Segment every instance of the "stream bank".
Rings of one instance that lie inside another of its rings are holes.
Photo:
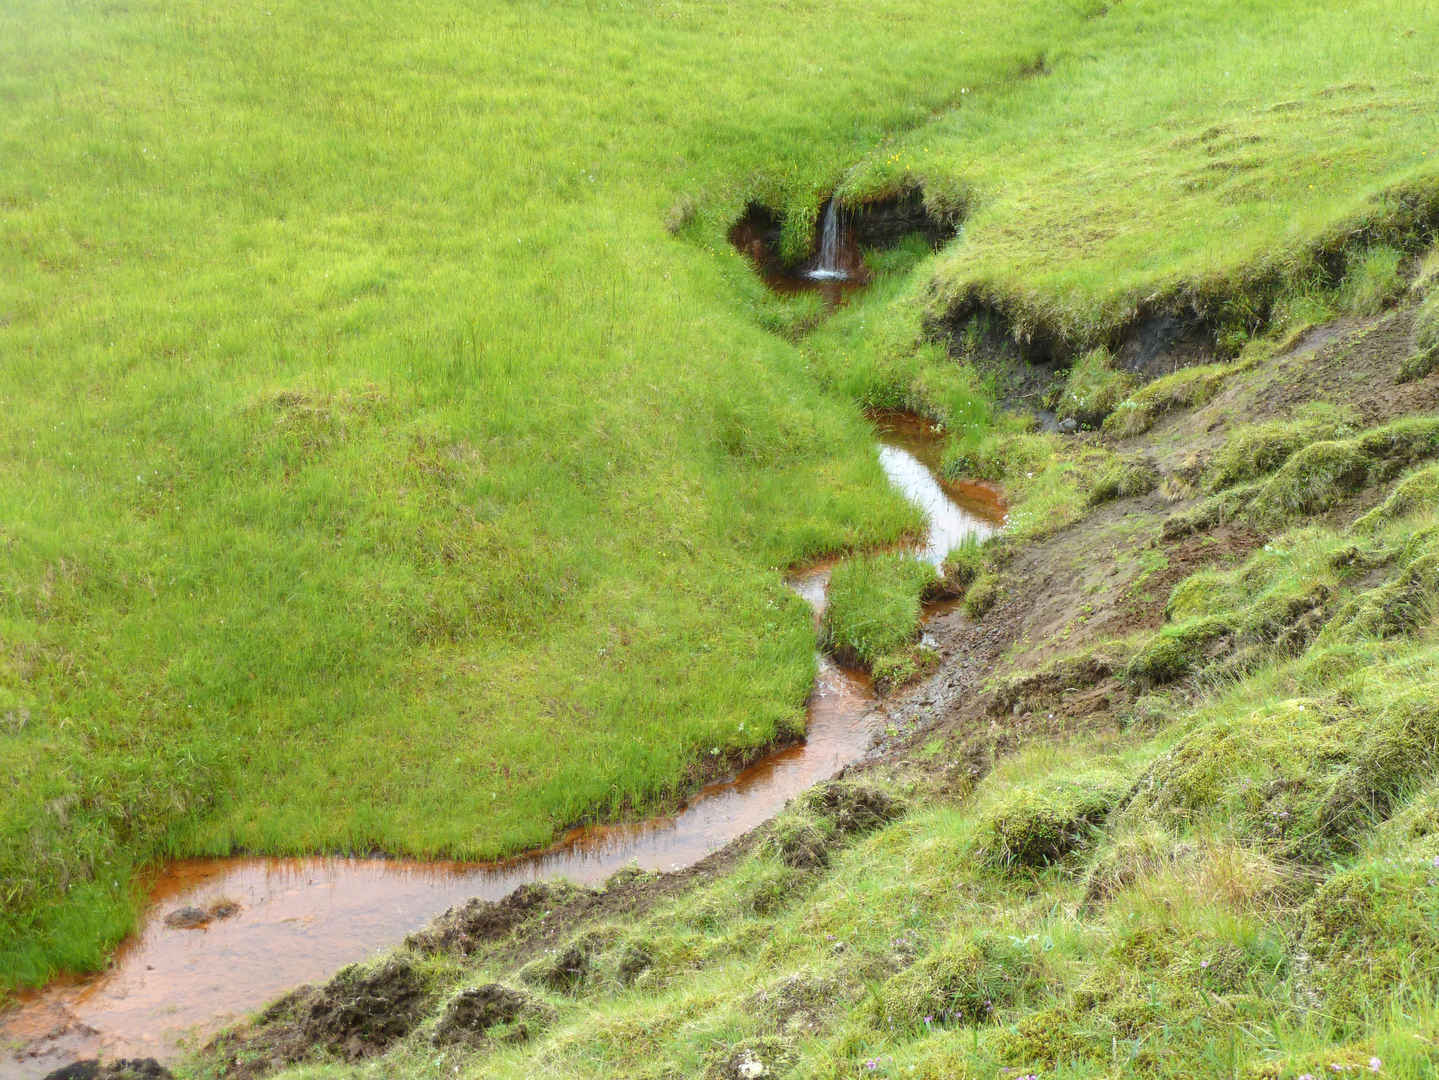
[[[781,748],[736,774],[706,785],[673,816],[575,828],[548,849],[490,863],[377,859],[250,857],[184,860],[163,867],[146,883],[149,900],[137,933],[117,950],[110,970],[94,976],[58,980],[40,991],[20,995],[18,1007],[0,1020],[0,1039],[10,1048],[0,1062],[4,1075],[29,1080],[77,1059],[150,1057],[167,1061],[285,991],[376,953],[454,905],[475,898],[498,900],[522,885],[555,877],[594,886],[627,867],[669,872],[691,866],[773,817],[789,799],[865,757],[880,731],[875,717],[883,710],[869,677],[819,653],[804,742]],[[927,515],[927,534],[914,552],[935,565],[967,536],[988,537],[1002,525],[1003,506],[992,492],[939,481],[937,433],[917,418],[888,414],[874,417],[880,462],[890,483]],[[794,573],[786,582],[822,616],[832,561]]]

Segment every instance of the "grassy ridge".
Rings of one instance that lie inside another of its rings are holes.
[[[1227,329],[1251,332],[1283,293],[1311,288],[1334,268],[1314,255],[1380,239],[1403,239],[1412,249],[1423,237],[1415,222],[1434,223],[1439,190],[1439,123],[1433,105],[1438,89],[1431,61],[1435,9],[1430,2],[1274,3],[1141,0],[1086,6],[1093,17],[1046,49],[1030,77],[997,96],[974,90],[959,107],[882,145],[847,175],[842,190],[855,197],[917,183],[971,209],[964,232],[933,265],[895,336],[903,343],[925,313],[994,308],[1006,316],[1017,334],[1057,340],[1072,350],[1103,342],[1143,306],[1193,306]]]
[[[678,782],[700,746],[753,747],[798,726],[812,668],[809,623],[772,568],[912,528],[912,511],[886,489],[857,415],[815,387],[794,349],[754,325],[747,269],[730,251],[672,239],[696,205],[726,222],[751,194],[778,191],[805,205],[868,145],[952,102],[960,79],[998,85],[1062,26],[1038,6],[981,5],[974,14],[1011,27],[992,43],[918,2],[798,6],[777,20],[763,4],[316,5],[13,3],[0,12],[0,398],[11,421],[0,430],[0,753],[10,787],[0,807],[0,984],[94,964],[131,918],[127,880],[136,862],[161,854],[351,848],[483,856],[543,842],[562,824],[655,798]]]

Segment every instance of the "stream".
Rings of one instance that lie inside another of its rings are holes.
[[[556,877],[594,886],[627,865],[663,871],[687,868],[775,815],[789,799],[865,756],[876,732],[876,697],[868,678],[820,654],[804,742],[782,748],[733,776],[704,786],[675,815],[577,828],[544,850],[493,863],[425,862],[387,859],[242,857],[184,860],[164,866],[148,881],[149,899],[137,932],[119,947],[107,972],[57,980],[41,990],[20,994],[16,1007],[0,1017],[0,1077],[29,1080],[83,1057],[173,1059],[279,995],[394,944],[451,906],[475,897],[498,900],[523,883]],[[914,553],[935,565],[967,536],[988,537],[1003,523],[1003,506],[995,493],[979,485],[943,485],[936,477],[937,438],[927,425],[913,417],[876,417],[880,462],[891,484],[926,513],[929,531]],[[796,573],[786,583],[814,607],[816,623],[825,606],[829,564]],[[210,908],[222,901],[238,906],[234,914],[186,930],[166,924],[166,916],[183,907]]]

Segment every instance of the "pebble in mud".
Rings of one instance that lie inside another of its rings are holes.
[[[209,923],[211,919],[208,911],[195,907],[187,906],[176,909],[165,916],[165,924],[171,928],[182,929],[199,928]]]

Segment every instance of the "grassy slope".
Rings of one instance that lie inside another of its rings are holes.
[[[913,527],[913,512],[886,490],[857,415],[816,390],[791,347],[759,330],[735,298],[745,272],[737,256],[666,236],[665,218],[688,198],[730,216],[757,190],[813,193],[870,144],[951,102],[960,77],[991,83],[1018,69],[1064,20],[994,2],[975,13],[1011,26],[1002,42],[979,42],[925,4],[725,5],[364,3],[330,6],[267,4],[10,4],[0,16],[0,354],[0,523],[0,753],[10,785],[0,813],[0,983],[94,963],[131,917],[127,883],[134,861],[162,853],[335,848],[487,855],[545,841],[559,825],[652,797],[677,783],[697,744],[749,748],[797,725],[812,670],[808,619],[772,567]]]
[[[435,1016],[458,989],[501,979],[552,1009],[522,1044],[435,1045],[429,1019],[388,1055],[364,1065],[314,1064],[291,1076],[743,1076],[829,1077],[1200,1077],[1290,1080],[1309,1074],[1429,1078],[1439,1073],[1439,792],[1439,690],[1435,631],[1439,600],[1435,377],[1396,391],[1394,380],[1418,331],[1413,300],[1402,313],[1338,328],[1331,344],[1268,357],[1232,374],[1221,393],[1134,440],[1109,440],[1085,453],[1147,455],[1162,463],[1168,493],[1080,511],[1067,529],[1013,545],[1001,574],[1012,598],[978,624],[942,631],[952,648],[1008,637],[1018,663],[981,664],[996,697],[961,691],[946,703],[936,684],[913,707],[935,725],[851,785],[878,785],[908,801],[908,815],[866,837],[854,829],[853,796],[811,794],[723,871],[635,916],[627,882],[594,922],[580,923],[555,898],[539,904],[520,940],[482,944],[471,957],[399,955],[423,971]],[[1262,482],[1292,489],[1294,468],[1332,442],[1310,400],[1352,405],[1377,421],[1354,431],[1376,466],[1364,475],[1305,472],[1312,492],[1329,485],[1326,516],[1295,507],[1257,534],[1223,524],[1192,537],[1167,538],[1164,527],[1229,485],[1230,450],[1263,440],[1278,448],[1256,471]],[[1204,619],[1221,628],[1197,650],[1173,650]],[[1380,459],[1408,462],[1395,480],[1375,480]],[[550,977],[561,956],[572,981],[562,989]]]
[[[907,516],[882,490],[860,426],[810,381],[874,402],[943,403],[952,421],[983,426],[966,382],[913,350],[914,303],[878,333],[879,309],[861,304],[801,359],[745,321],[731,299],[758,293],[717,237],[747,196],[811,212],[824,185],[889,134],[937,116],[902,147],[887,142],[845,187],[869,192],[922,178],[936,199],[974,202],[971,227],[937,266],[946,299],[984,279],[1086,328],[1105,324],[1132,293],[1244,267],[1282,241],[1309,242],[1392,182],[1426,176],[1425,4],[1302,7],[1273,5],[1139,4],[968,8],[962,21],[918,4],[794,8],[594,5],[486,12],[437,4],[362,8],[12,7],[6,14],[4,155],[26,163],[4,179],[3,399],[21,422],[5,436],[3,667],[6,762],[19,787],[3,809],[6,971],[32,978],[53,962],[87,964],[129,918],[123,883],[132,857],[151,852],[335,846],[482,853],[542,840],[563,820],[651,794],[673,781],[697,739],[743,743],[792,722],[809,672],[804,621],[765,568],[822,549],[896,534]],[[1185,181],[1237,118],[1263,127],[1220,185]],[[1359,109],[1317,94],[1360,69]],[[1282,124],[1254,111],[1290,98],[1295,85],[1311,92]],[[1327,173],[1307,173],[1316,142],[1346,148]],[[1212,94],[1230,57],[1247,60],[1240,89]],[[660,231],[698,206],[690,247]],[[1048,75],[1015,81],[1043,55]]]

